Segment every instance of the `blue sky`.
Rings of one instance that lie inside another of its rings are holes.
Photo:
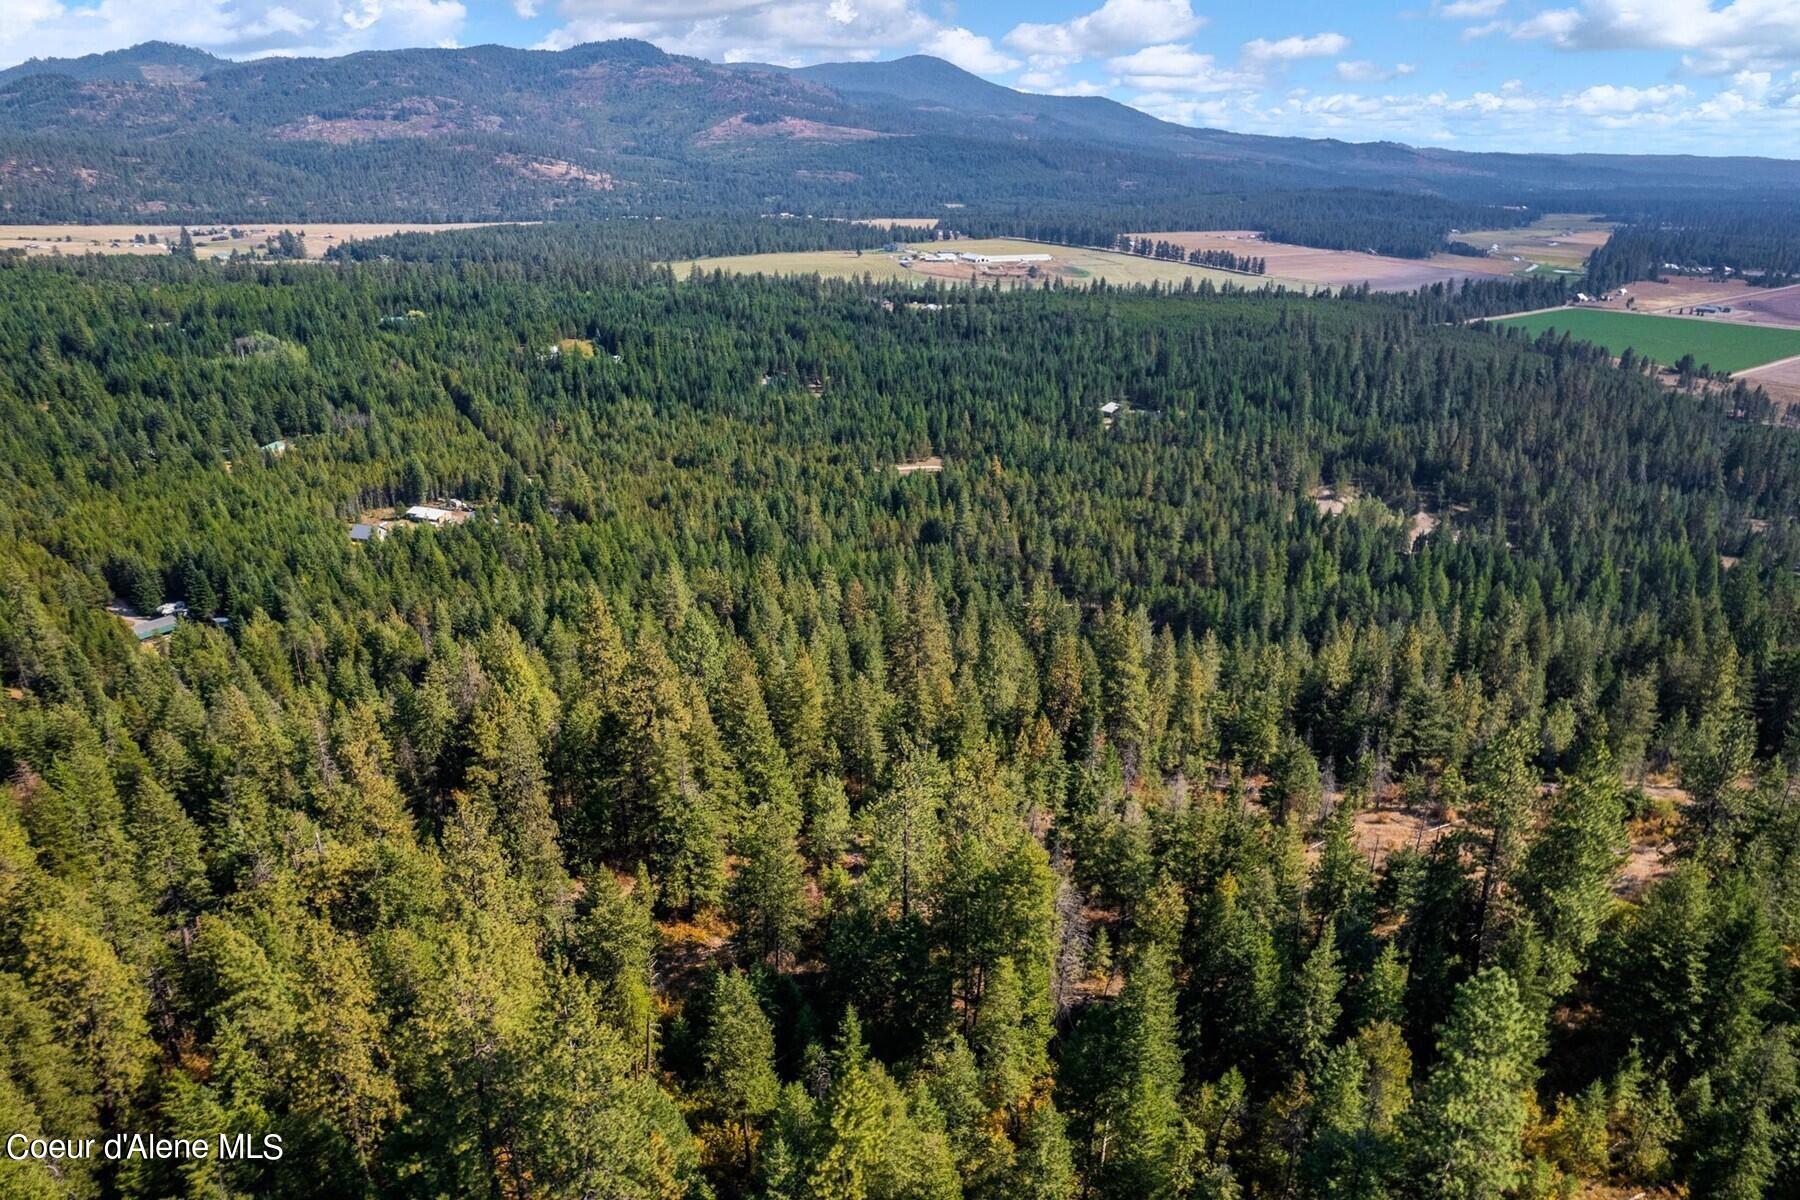
[[[642,37],[669,50],[713,59],[803,63],[932,53],[1000,83],[1035,91],[1106,95],[1172,121],[1252,132],[1406,142],[1473,149],[1800,155],[1800,0],[1406,0],[1328,5],[1287,0],[1226,4],[1197,0],[1047,0],[1037,3],[936,0],[661,0],[4,0],[8,20],[0,28],[0,65],[33,56],[77,55],[162,37],[239,59],[271,54],[340,54],[362,49],[492,42],[550,49],[612,37]]]

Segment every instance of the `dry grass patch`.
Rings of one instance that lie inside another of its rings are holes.
[[[924,281],[991,286],[1045,286],[1058,281],[1078,286],[1100,280],[1116,285],[1201,283],[1253,288],[1273,283],[1303,290],[1315,290],[1307,281],[1276,276],[1259,277],[1103,250],[1001,238],[925,242],[894,252],[871,250],[829,250],[712,257],[671,264],[678,278],[693,270],[780,275],[817,275],[839,278]],[[926,254],[967,254],[989,255],[1049,255],[1048,260],[1034,263],[975,263],[964,260],[927,261]]]
[[[1314,287],[1340,287],[1366,285],[1379,291],[1407,291],[1437,283],[1457,283],[1466,278],[1492,277],[1498,265],[1484,260],[1442,255],[1430,260],[1412,260],[1355,251],[1319,249],[1265,240],[1259,232],[1249,230],[1139,232],[1130,236],[1170,242],[1189,251],[1223,250],[1242,256],[1264,258],[1269,279],[1296,281]]]
[[[407,232],[437,232],[501,224],[496,222],[443,223],[259,222],[242,224],[220,223],[187,226],[200,257],[223,257],[235,252],[252,252],[285,229],[301,235],[305,240],[307,258],[316,259],[337,244]],[[29,255],[134,254],[168,254],[170,246],[180,241],[181,225],[69,224],[61,225],[0,225],[0,252],[19,248]],[[148,237],[153,234],[158,242],[134,241],[134,236]]]

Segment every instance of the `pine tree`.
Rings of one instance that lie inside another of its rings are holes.
[[[1405,1044],[1394,1025],[1371,1026],[1355,1039],[1332,1048],[1318,1071],[1308,1141],[1301,1155],[1299,1174],[1303,1194],[1336,1200],[1385,1200],[1396,1193],[1403,1161],[1398,1119],[1408,1103],[1407,1079],[1410,1063]]]
[[[1174,989],[1164,951],[1153,945],[1143,948],[1128,970],[1126,986],[1119,1002],[1117,1045],[1111,1061],[1112,1078],[1097,1125],[1097,1184],[1101,1195],[1120,1199],[1173,1197],[1184,1141],[1179,1095],[1183,1074],[1177,1040]]]
[[[1525,1061],[1530,1032],[1516,985],[1504,971],[1488,967],[1460,986],[1438,1040],[1438,1059],[1420,1095],[1409,1140],[1415,1177],[1426,1194],[1450,1200],[1499,1200],[1519,1177],[1521,1158],[1520,1140],[1526,1119],[1525,1096],[1531,1080],[1530,1064]]]
[[[1536,783],[1529,766],[1528,735],[1523,726],[1515,726],[1495,737],[1477,753],[1470,782],[1468,828],[1464,836],[1482,871],[1474,914],[1476,963],[1485,962],[1503,921],[1500,911],[1513,876],[1520,865],[1535,811]]]
[[[830,1089],[825,1096],[810,1163],[806,1170],[803,1194],[818,1200],[866,1200],[870,1195],[870,1176],[879,1159],[885,1123],[881,1093],[871,1078],[856,1012],[847,1010],[838,1037]]]
[[[769,960],[779,969],[796,953],[807,921],[804,865],[795,847],[794,813],[774,803],[765,803],[753,814],[742,847],[742,864],[731,885],[729,907],[741,950],[752,959]]]
[[[774,1071],[774,1036],[748,978],[740,971],[716,974],[708,1002],[708,1025],[701,1049],[711,1105],[721,1121],[738,1128],[746,1174],[753,1168],[752,1152],[754,1127],[775,1111],[780,1086]]]
[[[847,793],[841,779],[833,775],[823,775],[816,779],[806,798],[805,831],[807,858],[818,868],[823,869],[838,864],[850,843],[852,821]]]
[[[935,756],[916,753],[896,769],[893,785],[867,809],[868,837],[868,863],[864,886],[870,893],[896,904],[903,920],[919,909],[929,910],[935,895],[941,869],[943,850],[939,810],[945,783]]]
[[[1283,1021],[1289,1054],[1300,1069],[1310,1075],[1316,1073],[1322,1064],[1341,1013],[1339,997],[1343,979],[1337,951],[1335,930],[1328,926],[1292,978]]]
[[[1677,763],[1682,783],[1690,796],[1683,841],[1717,857],[1728,857],[1729,851],[1719,840],[1728,839],[1748,797],[1737,785],[1750,766],[1755,744],[1755,729],[1745,708],[1737,649],[1727,638],[1714,653],[1699,701],[1699,715],[1678,748]]]
[[[1077,1179],[1064,1117],[1047,1098],[1024,1113],[1018,1137],[1017,1152],[1005,1194],[1018,1200],[1068,1200],[1075,1194]]]
[[[1135,771],[1137,758],[1149,729],[1150,701],[1146,654],[1146,624],[1140,615],[1131,614],[1123,605],[1115,604],[1102,613],[1095,630],[1095,651],[1099,667],[1101,715],[1106,730],[1119,744],[1129,772]]]
[[[1552,997],[1565,993],[1582,967],[1612,905],[1612,884],[1623,857],[1625,804],[1619,775],[1603,745],[1598,744],[1573,775],[1565,779],[1552,800],[1548,820],[1528,851],[1520,882],[1520,894],[1546,943],[1548,958],[1547,990]]]

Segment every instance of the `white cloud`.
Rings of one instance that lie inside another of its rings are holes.
[[[1653,49],[1685,51],[1688,67],[1706,74],[1728,74],[1748,66],[1771,64],[1788,65],[1800,59],[1800,4],[1793,0],[1733,0],[1718,8],[1709,0],[1583,0],[1580,6],[1547,10],[1517,25],[1513,31],[1518,38],[1543,40],[1560,47],[1575,49]]]
[[[1020,61],[996,49],[988,37],[975,34],[965,28],[953,27],[939,30],[919,46],[921,50],[976,74],[999,74],[1014,70],[1022,65]]]
[[[467,10],[461,0],[104,0],[76,7],[56,0],[7,0],[5,19],[0,25],[0,63],[31,57],[70,57],[119,48],[152,39],[173,41],[234,58],[268,54],[337,54],[360,50],[453,43],[466,24]]]
[[[1093,57],[1151,43],[1165,43],[1184,38],[1201,28],[1206,19],[1193,13],[1189,0],[1106,0],[1100,8],[1066,22],[1045,24],[1020,23],[1003,38],[1006,45],[1022,53],[1080,58]]]
[[[1019,81],[1020,90],[1046,95],[1088,97],[1109,95],[1113,89],[1107,84],[1084,80],[1056,82],[1046,85],[1039,85],[1028,82],[1026,77],[1022,76]]]
[[[1642,88],[1631,86],[1597,85],[1585,89],[1567,98],[1568,105],[1577,111],[1588,115],[1607,114],[1626,114],[1659,109],[1666,109],[1692,96],[1692,92],[1684,85],[1667,85]]]
[[[1514,36],[1524,39],[1544,39],[1559,44],[1568,44],[1572,36],[1582,23],[1582,14],[1577,9],[1553,9],[1541,11],[1513,28]],[[1504,27],[1503,23],[1496,23],[1499,27]]]
[[[1379,63],[1368,60],[1339,61],[1334,69],[1340,81],[1354,83],[1384,82],[1415,73],[1416,65],[1408,63],[1398,63],[1390,68],[1384,68]]]
[[[651,41],[667,51],[725,61],[764,61],[793,66],[815,61],[874,58],[893,50],[914,48],[944,28],[921,12],[915,0],[779,0],[773,4],[749,0],[663,0],[652,6],[632,0],[558,0],[554,9],[561,23],[540,45],[557,50],[583,42],[629,37]]]
[[[1343,34],[1328,32],[1307,37],[1291,36],[1272,41],[1260,38],[1245,43],[1242,49],[1244,58],[1252,62],[1284,61],[1316,57],[1327,57],[1341,54],[1351,43]]]
[[[1131,54],[1110,59],[1106,66],[1128,86],[1154,92],[1200,94],[1244,89],[1260,85],[1263,77],[1258,73],[1220,67],[1212,55],[1196,52],[1186,45],[1163,44],[1146,47]]]
[[[1371,94],[1357,91],[1313,93],[1299,87],[1274,98],[1255,88],[1199,97],[1171,90],[1146,91],[1131,102],[1150,114],[1185,124],[1273,134],[1340,137],[1351,140],[1389,139],[1410,143],[1521,151],[1591,151],[1597,145],[1626,144],[1635,152],[1688,152],[1714,155],[1744,146],[1759,154],[1800,157],[1800,70],[1780,76],[1762,72],[1740,72],[1729,87],[1707,95],[1685,84],[1597,84],[1571,91],[1535,91],[1516,80],[1461,96],[1442,91]]]
[[[1505,6],[1506,0],[1453,0],[1449,3],[1434,4],[1432,11],[1434,15],[1447,19],[1456,20],[1491,18]]]

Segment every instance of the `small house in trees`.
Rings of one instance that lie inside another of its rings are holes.
[[[1119,413],[1121,406],[1118,402],[1109,402],[1100,406],[1100,412],[1103,416],[1112,417]]]
[[[410,521],[440,526],[450,522],[454,516],[450,510],[427,505],[413,505],[407,509],[404,515]]]
[[[387,528],[383,525],[359,522],[352,525],[349,533],[350,539],[354,542],[363,542],[384,540],[388,534]]]

